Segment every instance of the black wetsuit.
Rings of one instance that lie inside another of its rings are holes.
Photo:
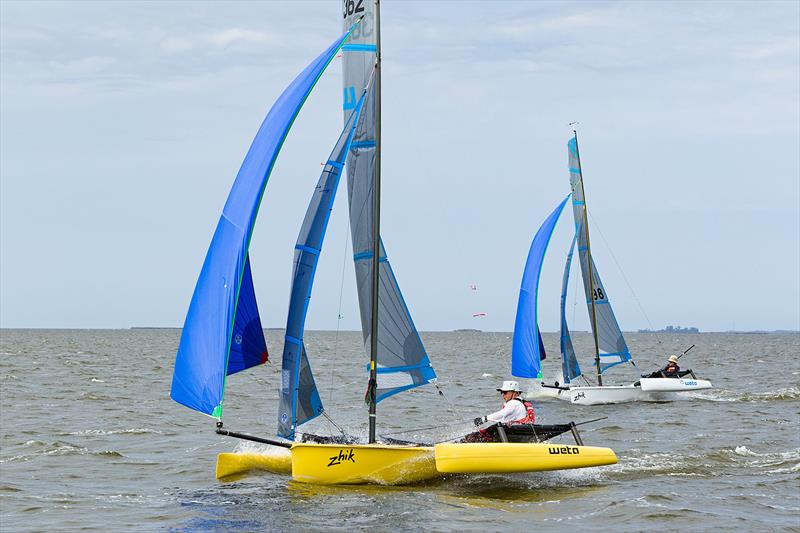
[[[669,365],[661,369],[650,374],[647,378],[660,378],[664,377],[669,378],[677,378],[681,375],[679,366],[677,365],[671,368]]]

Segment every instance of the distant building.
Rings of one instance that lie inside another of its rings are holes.
[[[654,331],[649,329],[639,329],[638,332],[643,333],[648,333],[652,332],[659,333],[674,333],[685,334],[700,333],[699,329],[695,327],[688,327],[684,328],[680,326],[675,326],[669,325],[663,329]]]

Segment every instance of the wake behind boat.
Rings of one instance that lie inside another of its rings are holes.
[[[534,237],[528,256],[521,286],[515,326],[512,354],[512,375],[538,380],[527,394],[527,398],[557,398],[581,405],[609,404],[636,401],[673,401],[683,393],[712,388],[710,381],[697,378],[691,370],[675,376],[659,375],[664,369],[632,383],[624,385],[603,384],[604,371],[627,362],[637,368],[615,316],[591,253],[587,212],[576,131],[568,144],[570,183],[572,191],[545,220]],[[562,282],[560,309],[561,325],[560,344],[563,384],[546,385],[541,382],[541,362],[546,356],[538,325],[537,307],[539,278],[547,247],[558,219],[567,201],[571,197],[575,223],[575,233],[567,255]],[[595,364],[597,385],[592,385],[581,371],[570,336],[565,310],[570,267],[577,242],[584,288],[595,348]],[[579,376],[585,381],[586,386],[574,382]]]
[[[217,420],[217,434],[258,442],[281,451],[265,454],[219,454],[217,466],[218,479],[258,469],[290,474],[295,481],[325,484],[405,484],[453,473],[529,472],[616,464],[616,456],[611,449],[584,446],[575,424],[496,426],[496,437],[475,443],[466,436],[453,442],[423,443],[381,438],[376,434],[377,402],[435,381],[436,375],[389,262],[380,236],[381,72],[379,3],[344,1],[344,34],[300,73],[273,105],[257,134],[235,180],[207,254],[186,318],[176,358],[171,394],[172,399]],[[276,439],[230,431],[222,426],[223,400],[227,376],[267,362],[267,349],[255,295],[248,251],[256,216],[265,188],[286,135],[320,76],[341,49],[343,60],[344,86],[344,127],[318,179],[297,240],[282,361]],[[347,165],[349,211],[364,344],[369,356],[366,401],[369,407],[369,437],[365,443],[344,434],[340,436],[299,435],[297,427],[325,413],[303,338],[305,321],[314,278],[338,184]],[[575,446],[554,445],[544,441],[571,431]]]

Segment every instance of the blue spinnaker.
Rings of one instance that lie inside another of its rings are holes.
[[[172,400],[221,420],[224,391],[235,321],[253,226],[265,187],[278,154],[288,132],[300,109],[322,73],[351,33],[352,26],[301,72],[274,103],[258,131],[236,177],[211,242],[189,307],[177,353],[171,390]]]
[[[282,363],[282,379],[278,417],[278,435],[293,440],[296,427],[322,414],[324,409],[311,370],[303,340],[305,322],[317,265],[339,182],[358,118],[364,99],[362,95],[344,128],[321,174],[310,202],[295,246],[294,265]]]
[[[567,257],[563,276],[560,309],[561,325],[560,344],[560,348],[562,359],[562,374],[564,382],[568,384],[574,379],[581,375],[581,373],[574,349],[571,339],[566,318],[566,302],[570,268],[577,238],[577,233],[573,238]]]
[[[537,317],[537,306],[539,279],[543,262],[547,247],[557,221],[569,196],[569,194],[545,220],[535,235],[530,248],[523,275],[518,303],[512,346],[512,374],[517,377],[532,378],[541,378],[541,335],[539,331]]]

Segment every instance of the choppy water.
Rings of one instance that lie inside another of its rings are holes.
[[[538,419],[552,423],[609,416],[583,429],[585,444],[611,446],[621,458],[616,466],[582,470],[521,475],[456,477],[411,487],[322,487],[303,485],[269,473],[225,485],[214,480],[215,454],[242,446],[240,441],[215,435],[213,421],[172,402],[167,396],[179,330],[1,330],[0,335],[0,384],[2,388],[2,450],[0,454],[0,527],[3,531],[108,530],[410,530],[465,531],[550,529],[577,531],[800,530],[800,335],[752,335],[730,334],[664,335],[628,334],[629,344],[641,363],[660,364],[666,352],[698,344],[685,360],[718,388],[685,402],[582,407],[556,401],[537,404]],[[443,429],[410,432],[402,437],[437,438],[467,430],[468,421],[499,406],[495,386],[509,374],[509,334],[461,332],[422,335],[450,404],[427,386],[379,404],[379,434],[443,424]],[[309,332],[305,338],[323,400],[334,419],[354,434],[365,432],[364,363],[359,333]],[[229,378],[225,418],[229,429],[274,435],[280,365],[273,363]],[[281,332],[267,331],[268,343],[276,361],[282,346]],[[588,335],[575,334],[576,349],[587,354],[592,344]],[[308,424],[308,431],[335,432],[324,419]],[[557,361],[546,361],[545,376],[550,379],[557,373]],[[557,336],[545,334],[546,345],[556,353]],[[611,371],[623,381],[632,373]]]

